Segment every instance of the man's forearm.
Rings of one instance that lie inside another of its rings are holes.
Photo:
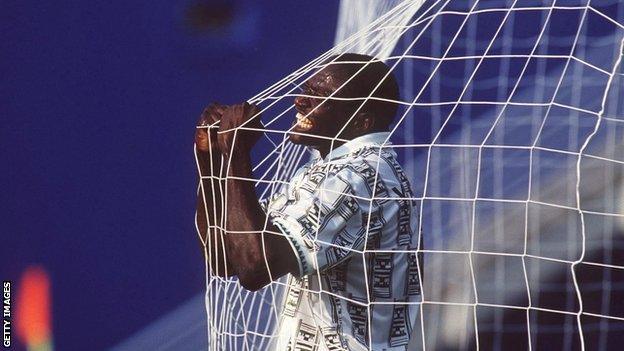
[[[234,267],[230,264],[223,238],[224,234],[222,230],[222,193],[224,190],[224,181],[220,180],[221,176],[221,155],[217,153],[213,153],[212,157],[208,152],[198,153],[198,163],[202,177],[200,190],[198,194],[197,205],[197,221],[200,234],[205,245],[204,251],[207,259],[214,274],[221,276],[230,276],[236,274]]]
[[[233,156],[228,169],[226,212],[226,247],[231,255],[240,281],[246,289],[255,290],[271,281],[289,272],[294,264],[290,260],[292,255],[289,255],[290,245],[284,237],[269,232],[279,232],[269,220],[260,205],[254,188],[255,184],[252,173],[251,161],[248,154],[240,152]]]
[[[244,247],[252,254],[257,254],[261,247],[260,233],[265,229],[265,224],[270,224],[266,219],[266,215],[260,206],[255,190],[250,158],[248,154],[242,153],[233,156],[228,169],[228,178],[226,184],[227,192],[226,215],[226,231],[235,233],[228,238],[228,244],[232,245],[232,250]],[[240,259],[244,260],[250,257],[243,257]]]

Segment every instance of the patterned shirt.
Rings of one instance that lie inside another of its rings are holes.
[[[299,276],[289,276],[288,285],[277,338],[271,350],[405,350],[418,314],[420,297],[419,262],[415,252],[418,241],[417,207],[409,198],[413,197],[410,183],[396,159],[396,154],[387,144],[381,148],[389,133],[371,133],[352,140],[334,149],[324,160],[317,156],[297,171],[287,186],[271,198],[266,209],[270,220],[289,240],[299,261]]]

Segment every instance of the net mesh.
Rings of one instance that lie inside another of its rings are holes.
[[[423,283],[418,326],[414,326],[409,349],[508,349],[510,344],[521,349],[609,349],[624,342],[624,212],[622,178],[624,167],[624,6],[616,1],[555,0],[481,1],[391,1],[394,6],[378,18],[368,12],[361,16],[341,14],[341,21],[352,25],[339,27],[337,39],[356,32],[330,50],[248,100],[261,106],[265,136],[253,157],[256,188],[261,199],[278,192],[309,157],[309,150],[286,141],[295,114],[292,99],[300,94],[302,83],[319,70],[331,55],[346,52],[369,53],[385,61],[401,84],[400,109],[391,133],[392,146],[411,181],[423,240],[418,249],[425,261],[419,272]],[[245,291],[235,279],[212,276],[207,258],[206,307],[210,350],[264,350],[276,336],[286,285],[284,276],[258,292]]]

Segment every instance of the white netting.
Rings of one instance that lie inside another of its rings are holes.
[[[610,349],[624,342],[624,212],[622,178],[624,170],[624,50],[624,6],[613,0],[438,1],[391,1],[397,5],[378,18],[370,13],[349,16],[344,11],[352,1],[344,1],[338,39],[373,21],[329,51],[248,100],[261,106],[267,135],[258,148],[270,152],[253,155],[258,194],[265,199],[278,190],[308,158],[308,150],[285,141],[295,113],[292,102],[303,82],[320,69],[320,64],[333,54],[348,52],[370,53],[385,61],[401,84],[400,108],[390,139],[411,182],[420,213],[419,224],[424,241],[418,252],[424,254],[422,301],[418,326],[414,326],[410,347],[429,349]],[[211,350],[265,350],[275,335],[284,295],[284,278],[255,293],[244,290],[235,278],[225,279],[210,275],[207,259],[207,310]]]

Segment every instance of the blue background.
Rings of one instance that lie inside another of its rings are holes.
[[[54,344],[56,350],[100,350],[114,345],[204,289],[204,264],[193,223],[196,185],[196,174],[192,148],[194,124],[203,107],[213,100],[230,103],[243,101],[331,47],[336,26],[338,1],[266,1],[193,1],[62,1],[4,1],[0,7],[0,146],[2,194],[0,198],[1,278],[17,282],[22,271],[32,263],[47,269],[52,279]]]

